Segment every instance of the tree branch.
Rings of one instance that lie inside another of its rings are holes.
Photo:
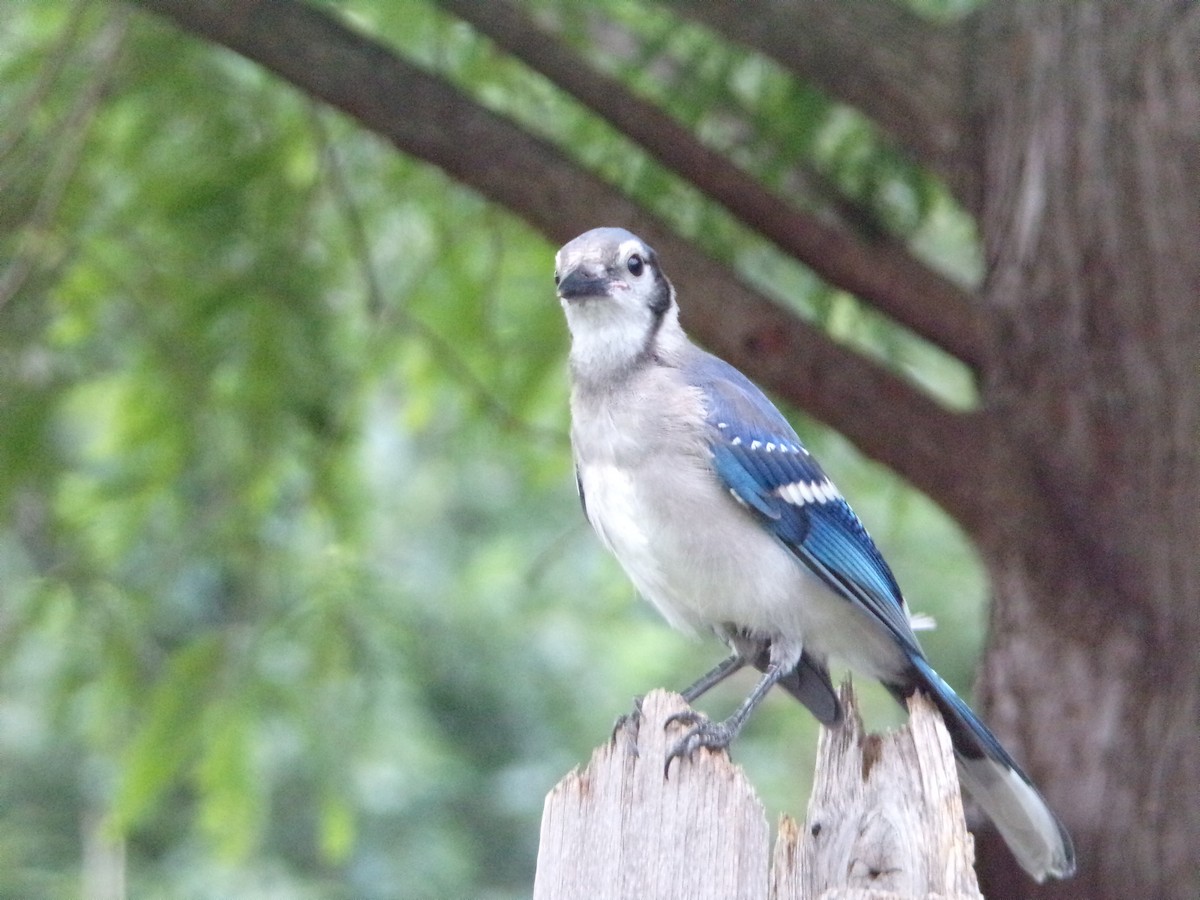
[[[827,336],[765,298],[611,186],[578,167],[555,148],[481,106],[443,80],[420,71],[377,42],[350,30],[322,11],[293,0],[140,0],[140,5],[163,14],[188,31],[225,46],[277,73],[295,86],[345,112],[407,154],[426,160],[518,215],[555,241],[564,241],[600,222],[623,222],[657,247],[683,296],[687,322],[699,339],[791,402],[806,409],[846,435],[868,455],[895,469],[964,521],[975,519],[975,473],[965,468],[984,455],[967,449],[981,439],[975,416],[955,414],[881,366],[831,341]]]
[[[938,172],[968,209],[977,211],[980,186],[979,156],[967,111],[967,41],[965,28],[926,22],[893,0],[706,0],[700,4],[686,0],[665,0],[680,13],[769,56],[801,78],[863,112],[894,137],[919,162]]]
[[[654,105],[634,95],[617,79],[598,72],[584,63],[576,52],[506,0],[436,0],[599,114],[666,166],[721,203],[740,220],[810,268],[828,282],[856,295],[973,368],[981,367],[983,340],[982,308],[968,294],[912,256],[900,242],[886,237],[868,244],[789,205],[719,153],[707,148],[687,129]]]
[[[129,15],[126,9],[118,9],[103,27],[87,52],[87,60],[94,73],[79,94],[76,102],[54,131],[55,146],[45,151],[51,156],[32,210],[21,226],[27,237],[7,267],[0,271],[0,312],[17,296],[40,267],[53,268],[61,257],[49,249],[42,235],[51,225],[83,158],[92,123],[117,69],[127,30]],[[73,23],[67,27],[72,40],[77,26]],[[7,186],[0,182],[0,191]]]
[[[66,23],[54,44],[47,53],[38,75],[28,93],[10,106],[6,111],[3,127],[0,131],[0,165],[25,140],[33,133],[30,121],[39,111],[69,61],[77,51],[75,45],[81,32],[90,0],[75,0]],[[7,186],[0,182],[0,190]]]

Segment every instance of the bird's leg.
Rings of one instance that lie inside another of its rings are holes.
[[[800,646],[792,648],[774,641],[771,648],[770,661],[758,683],[738,709],[728,718],[721,722],[713,723],[701,714],[691,711],[674,714],[667,719],[666,726],[677,722],[693,726],[668,753],[663,774],[668,776],[671,761],[676,758],[689,757],[701,747],[718,750],[727,748],[740,732],[753,712],[770,690],[783,676],[794,668],[801,653]],[[710,675],[720,671],[722,667],[717,667]]]
[[[749,657],[737,650],[680,693],[689,704],[720,683],[746,666],[749,662]],[[633,749],[636,756],[636,739],[642,711],[642,696],[636,696],[634,700],[633,710],[618,717],[613,725],[610,740],[615,740],[619,732],[627,726],[631,727],[634,744]]]
[[[695,682],[680,693],[689,704],[740,670],[748,664],[748,659],[740,653],[735,652],[702,676]],[[637,723],[642,714],[642,696],[635,696],[633,710],[629,713],[623,714],[616,719],[612,731],[611,739],[615,739],[618,732],[628,724],[633,723],[635,735]]]
[[[749,664],[751,654],[738,648],[728,657],[680,693],[689,704]],[[642,712],[642,696],[636,696],[634,700],[633,710],[618,717],[614,723],[610,738],[612,742],[622,730],[629,726],[632,733],[633,751],[636,756],[636,740]],[[754,652],[758,652],[758,646],[754,645]]]
[[[749,660],[740,653],[735,652],[702,676],[698,680],[681,692],[684,699],[690,704],[714,687],[747,665]]]

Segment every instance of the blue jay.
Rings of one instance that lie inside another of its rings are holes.
[[[763,673],[748,698],[728,719],[716,723],[694,713],[682,717],[690,727],[666,760],[729,745],[772,686],[779,685],[809,708],[826,726],[837,726],[843,715],[826,667],[831,657],[880,682],[901,702],[917,690],[930,696],[947,722],[962,783],[993,821],[1022,866],[1036,880],[1069,877],[1076,867],[1071,839],[1036,788],[977,716],[934,671],[917,641],[908,610],[893,574],[856,515],[774,405],[741,372],[691,343],[679,324],[675,291],[649,246],[624,228],[595,228],[564,245],[556,256],[555,280],[570,332],[571,436],[579,493],[587,519],[638,589],[676,629],[716,633],[733,654],[683,693],[689,703],[747,664]]]

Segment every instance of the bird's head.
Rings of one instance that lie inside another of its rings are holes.
[[[661,270],[654,250],[632,233],[620,228],[594,228],[564,245],[556,255],[555,282],[572,337],[571,365],[577,379],[597,380],[627,371],[641,362],[653,359],[683,337],[678,327],[674,289]]]

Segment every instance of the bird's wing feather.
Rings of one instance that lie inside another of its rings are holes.
[[[761,524],[836,593],[870,614],[889,630],[900,643],[920,654],[901,594],[893,574],[861,522],[773,404],[740,371],[705,353],[688,374],[705,395],[714,470],[732,495],[755,513]]]

